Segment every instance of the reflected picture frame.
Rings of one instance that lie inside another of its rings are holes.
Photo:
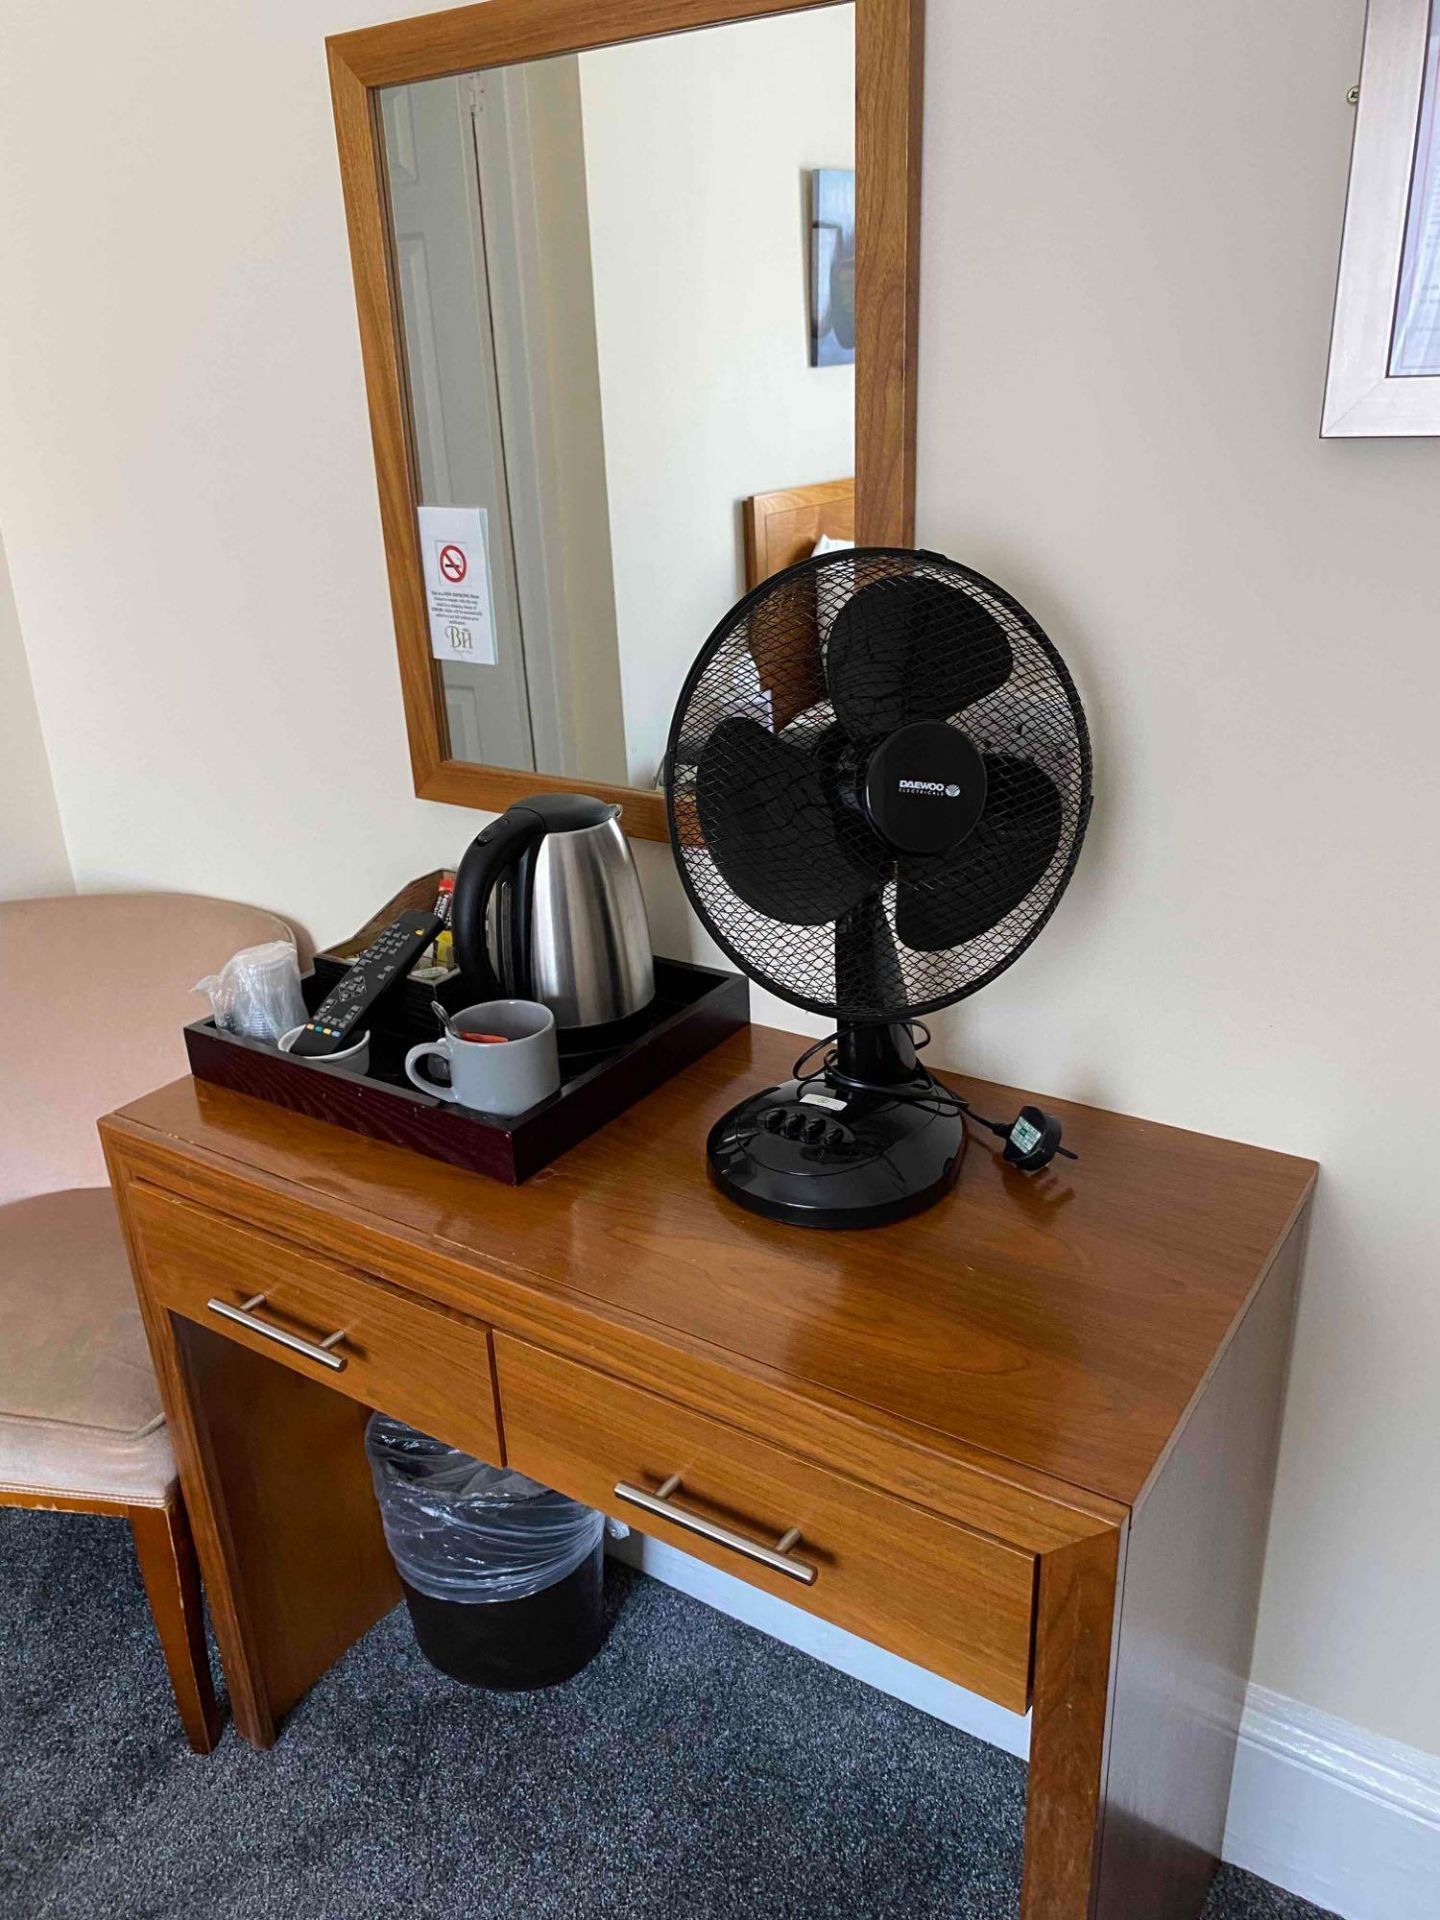
[[[1321,432],[1321,438],[1440,436],[1440,5],[1428,0],[1369,0]],[[1403,323],[1428,304],[1434,313],[1433,350],[1402,355],[1397,346]]]
[[[855,364],[855,169],[819,168],[810,172],[811,240],[810,277],[810,363],[813,368]]]

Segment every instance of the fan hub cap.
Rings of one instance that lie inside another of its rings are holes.
[[[898,728],[876,747],[866,766],[862,790],[866,811],[877,832],[897,851],[917,855],[940,855],[954,848],[972,832],[986,807],[987,775],[984,760],[972,741],[957,727],[945,721],[923,720]]]

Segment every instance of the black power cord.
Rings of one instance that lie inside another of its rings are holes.
[[[1038,1172],[1059,1156],[1078,1161],[1078,1154],[1061,1144],[1062,1122],[1035,1105],[1025,1105],[1015,1119],[1009,1123],[979,1116],[964,1097],[940,1082],[922,1066],[923,1082],[896,1085],[870,1082],[840,1070],[837,1051],[838,1031],[815,1042],[796,1059],[791,1073],[802,1089],[820,1081],[848,1092],[860,1093],[920,1107],[939,1116],[960,1117],[967,1126],[979,1126],[1005,1141],[1002,1158],[1022,1172]],[[904,1021],[917,1052],[931,1043],[931,1033],[923,1021]],[[804,1070],[820,1051],[825,1050],[819,1066],[807,1074]]]

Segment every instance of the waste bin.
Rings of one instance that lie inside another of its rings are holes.
[[[389,1550],[397,1566],[418,1644],[432,1666],[462,1682],[508,1692],[559,1684],[581,1670],[598,1650],[602,1639],[603,1515],[513,1471],[492,1467],[379,1412],[366,1425],[366,1447]]]

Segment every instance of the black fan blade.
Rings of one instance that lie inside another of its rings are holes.
[[[919,720],[948,720],[1005,683],[1013,665],[1012,649],[1002,625],[988,610],[956,586],[923,574],[882,578],[858,590],[837,615],[829,638],[825,668],[828,691],[837,718],[853,738],[867,741]]]
[[[901,860],[896,891],[895,924],[898,939],[911,950],[935,952],[957,946],[990,930],[1020,903],[1045,873],[1060,842],[1064,816],[1060,794],[1050,777],[1030,762],[987,753],[984,757],[988,781],[986,807],[972,833],[947,857]]]
[[[876,890],[888,873],[890,861],[880,842],[858,817],[844,813],[813,756],[746,717],[732,716],[719,723],[704,744],[696,769],[696,805],[706,844],[723,878],[748,905],[774,919],[796,925],[817,926],[840,917]]]

